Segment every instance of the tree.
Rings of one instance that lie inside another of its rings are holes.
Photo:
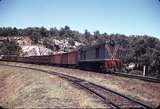
[[[72,38],[73,36],[72,31],[71,31],[69,26],[66,25],[64,28],[61,28],[60,33],[61,37],[64,38]]]
[[[32,36],[31,34],[30,38],[33,42],[34,44],[38,44],[38,43],[41,38],[40,34],[37,32],[32,32]]]
[[[54,36],[55,38],[55,36],[59,36],[59,30],[58,32],[57,28],[50,28],[50,36]]]
[[[72,39],[71,39],[67,42],[71,45],[74,46],[75,45],[75,41]]]
[[[42,27],[40,29],[40,33],[42,37],[48,37],[48,32],[46,28]]]
[[[8,40],[8,38],[5,42],[0,45],[0,54],[3,55],[19,55],[21,51],[21,47],[19,47],[19,46],[16,42],[15,40]]]
[[[100,38],[100,33],[97,29],[94,33],[94,37],[96,41],[98,38],[99,36]]]
[[[85,44],[88,45],[92,45],[92,41],[94,40],[90,32],[86,29],[84,35],[86,40]]]
[[[14,27],[12,31],[12,35],[14,36],[18,36],[18,31],[16,27]]]

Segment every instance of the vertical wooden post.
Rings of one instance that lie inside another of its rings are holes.
[[[144,64],[143,69],[143,76],[145,76],[146,70],[146,66]]]

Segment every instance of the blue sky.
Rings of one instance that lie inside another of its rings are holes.
[[[113,33],[117,33],[129,35],[133,34],[134,35],[141,35],[145,34],[153,36],[160,38],[160,4],[159,0],[1,0],[0,5],[0,27],[8,27],[8,26],[21,28],[39,26],[43,26],[48,28],[52,27],[56,27],[58,28],[63,27],[66,25],[70,26],[70,28],[82,32],[86,29],[92,32],[98,29],[101,33],[105,32],[109,34]]]

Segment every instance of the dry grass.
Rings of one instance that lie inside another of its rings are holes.
[[[160,105],[160,85],[159,83],[155,83],[145,82],[140,80],[134,79],[129,78],[119,77],[112,75],[98,73],[86,71],[84,71],[76,69],[63,68],[57,67],[51,67],[41,66],[41,68],[48,70],[56,71],[59,72],[70,75],[87,80],[88,81],[101,85],[114,90],[122,93],[126,95],[130,95],[138,98],[145,101],[150,103],[156,106]]]
[[[7,108],[66,108],[78,108],[76,107],[85,108],[102,108],[107,107],[98,99],[93,98],[93,95],[91,95],[85,91],[81,90],[80,90],[72,84],[62,79],[55,76],[51,75],[41,72],[31,70],[27,70],[22,68],[17,68],[0,66],[0,105]]]
[[[19,63],[17,64],[16,62],[16,65],[21,65],[25,66],[32,67],[40,68],[48,70],[55,71],[70,75],[87,80],[88,81],[101,85],[106,87],[117,91],[122,93],[126,95],[130,95],[138,98],[145,101],[150,103],[156,106],[160,105],[160,84],[158,83],[154,83],[146,82],[139,80],[128,78],[120,77],[112,75],[97,73],[88,71],[84,71],[76,69],[65,68],[59,67],[48,66],[38,65],[25,64]],[[11,63],[9,64],[13,64],[15,63]]]

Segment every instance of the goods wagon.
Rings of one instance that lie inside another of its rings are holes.
[[[61,65],[62,63],[62,54],[55,54],[54,57],[54,64],[57,65]]]
[[[64,53],[62,54],[61,55],[61,66],[68,66],[68,53]]]
[[[50,63],[51,65],[55,65],[55,55],[50,55]]]
[[[40,63],[40,59],[39,56],[31,56],[29,57],[28,58],[28,62],[31,63],[35,63],[39,64]]]
[[[78,62],[78,52],[76,51],[71,51],[73,52],[69,52],[68,55],[68,65],[71,66],[77,66]]]
[[[51,62],[51,56],[49,55],[45,55],[41,56],[38,56],[37,60],[39,64],[50,64]]]
[[[26,61],[26,57],[19,57],[21,56],[17,57],[16,61],[19,62],[25,62]]]
[[[77,53],[79,52],[75,51],[71,51],[73,52],[63,53],[62,56],[62,64],[61,62],[62,66],[69,66],[74,67],[72,66],[77,66],[78,60],[78,54]]]
[[[71,51],[73,52],[63,53],[52,55],[50,57],[50,64],[54,65],[65,66],[65,67],[70,66],[77,66],[78,60],[78,55],[77,51]]]
[[[13,62],[17,60],[17,56],[15,55],[3,55],[5,56],[1,56],[1,60],[4,61],[13,61]]]

